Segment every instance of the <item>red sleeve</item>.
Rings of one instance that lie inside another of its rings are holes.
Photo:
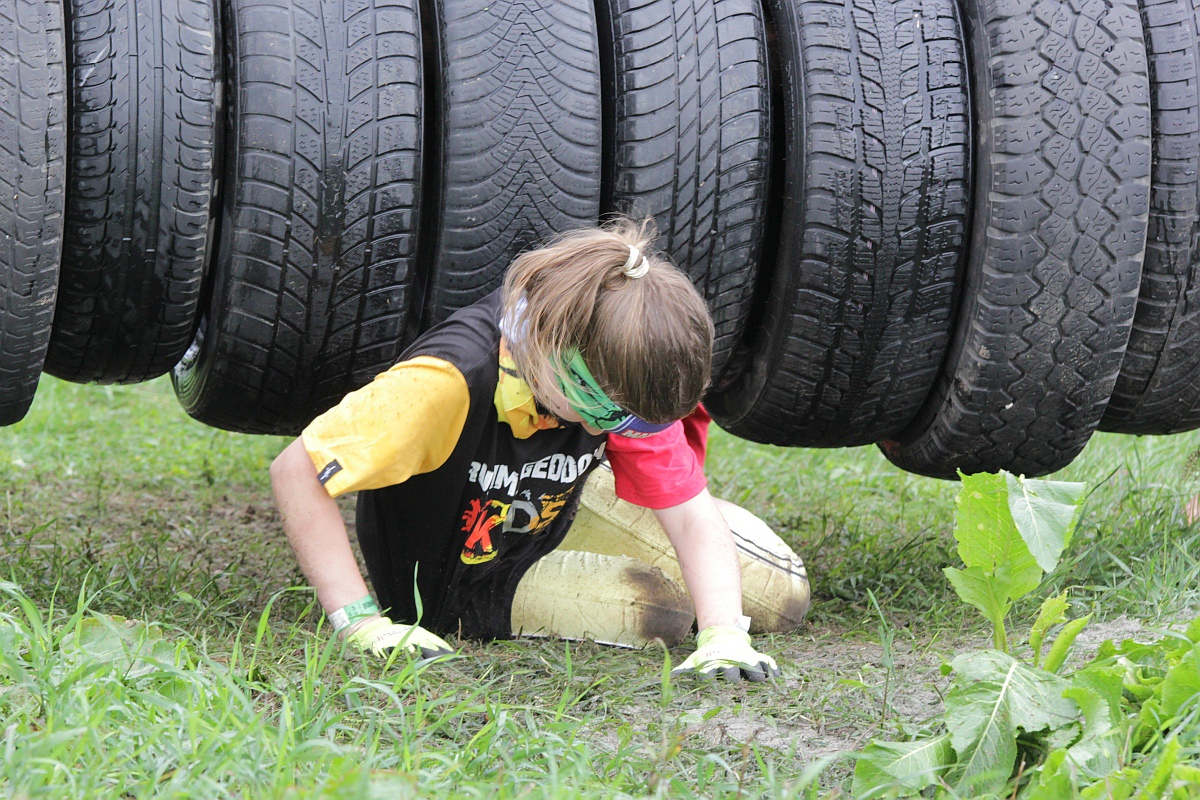
[[[617,435],[608,435],[606,452],[614,474],[616,495],[626,501],[642,507],[660,510],[692,499],[708,485],[703,469],[706,452],[708,428],[711,419],[703,407],[699,406],[691,415],[658,434],[643,438],[630,438]]]

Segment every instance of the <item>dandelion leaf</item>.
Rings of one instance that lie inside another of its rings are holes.
[[[1078,706],[1083,717],[1082,736],[1066,750],[1067,756],[1081,774],[1094,779],[1110,774],[1120,768],[1123,730],[1115,727],[1108,702],[1099,691],[1089,686],[1074,686],[1064,691],[1064,696]]]
[[[1161,711],[1164,721],[1178,717],[1185,708],[1192,704],[1200,704],[1200,644],[1197,644],[1174,666],[1168,671],[1161,688]]]
[[[1137,783],[1141,776],[1141,772],[1133,768],[1126,768],[1118,772],[1106,776],[1092,785],[1082,789],[1077,796],[1083,800],[1128,800],[1133,794],[1137,787]]]
[[[1194,644],[1200,643],[1200,617],[1197,617],[1189,624],[1186,630],[1186,637]]]
[[[1059,749],[1051,752],[1022,795],[1022,800],[1073,800],[1076,796],[1076,787],[1071,772],[1070,766],[1066,761],[1066,749]]]

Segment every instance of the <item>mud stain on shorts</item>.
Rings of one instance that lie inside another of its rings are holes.
[[[689,597],[672,580],[659,570],[641,564],[628,567],[625,571],[626,578],[631,586],[635,588],[637,601],[645,607],[639,617],[638,633],[647,640],[661,639],[669,646],[677,645],[686,638],[692,627],[694,616]]]

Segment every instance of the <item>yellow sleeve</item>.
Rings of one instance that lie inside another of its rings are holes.
[[[420,356],[393,366],[366,386],[346,396],[339,404],[312,421],[302,434],[302,441],[318,472],[318,477],[332,498],[350,491],[379,488],[400,483],[412,476],[436,470],[449,458],[459,439],[469,411],[471,397],[464,377],[455,366],[439,358]]]

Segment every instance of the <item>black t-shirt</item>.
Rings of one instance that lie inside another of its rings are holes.
[[[500,420],[494,400],[500,373],[500,296],[497,292],[454,315],[419,338],[401,357],[402,362],[425,356],[451,363],[464,378],[470,398],[465,423],[449,457],[434,470],[410,476],[403,483],[359,491],[357,507],[358,536],[379,601],[395,621],[412,622],[419,616],[413,588],[420,592],[422,625],[438,633],[458,632],[477,639],[510,637],[510,607],[517,585],[527,569],[561,542],[574,516],[582,483],[603,457],[605,436],[592,436],[576,423],[538,431],[519,439],[507,422]]]

